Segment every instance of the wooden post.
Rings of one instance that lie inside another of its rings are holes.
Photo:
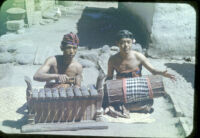
[[[58,121],[60,109],[61,105],[59,101],[58,102],[59,96],[58,89],[57,88],[53,88],[52,90],[53,100],[53,105],[54,105],[52,110],[54,110],[53,119],[52,117],[52,122],[57,122]]]
[[[65,117],[67,117],[66,120],[66,121],[71,122],[73,121],[74,115],[76,111],[75,110],[73,107],[74,107],[74,101],[72,100],[74,97],[74,95],[72,87],[68,87],[70,88],[67,88],[67,95],[69,99],[66,103],[67,108],[66,113],[67,116]]]
[[[72,120],[77,121],[81,121],[78,119],[82,118],[80,116],[81,112],[80,114],[81,110],[81,109],[83,105],[82,101],[81,97],[82,99],[82,94],[79,88],[75,87],[74,88],[74,92],[76,99],[75,104],[75,108],[74,106],[75,110],[74,119]]]
[[[36,116],[35,120],[36,118],[36,123],[37,123],[41,122],[43,115],[43,102],[45,98],[45,94],[44,89],[40,89],[38,95],[38,100],[36,110],[37,110],[36,114],[37,112]]]
[[[83,86],[80,88],[80,90],[82,94],[82,98],[80,102],[80,107],[81,107],[78,114],[77,118],[75,119],[76,123],[78,121],[85,120],[86,108],[88,104],[88,100],[87,100],[89,96],[89,93],[87,87]]]
[[[46,113],[46,118],[44,122],[50,122],[51,121],[50,117],[52,106],[51,108],[52,104],[51,106],[51,102],[47,102],[52,100],[52,93],[50,88],[45,88],[46,96],[47,103],[47,107],[45,108],[47,108]]]
[[[65,88],[61,88],[59,89],[60,97],[61,102],[60,100],[61,104],[61,108],[60,106],[61,110],[61,114],[59,119],[58,122],[64,122],[66,114],[66,108],[65,103],[67,96]]]
[[[33,25],[33,19],[34,15],[33,17],[35,11],[34,8],[35,8],[34,1],[32,0],[25,0],[26,15],[27,17],[28,25],[29,27]]]
[[[104,90],[103,83],[105,78],[105,74],[102,72],[100,72],[98,77],[97,80],[96,84],[96,88],[98,92],[99,98],[96,105],[97,106],[96,109],[96,121],[100,121],[101,119],[99,118],[101,118],[103,114],[102,103],[103,105]]]
[[[90,92],[91,98],[92,96],[91,103],[91,118],[92,120],[95,119],[96,115],[96,108],[98,107],[96,107],[98,99],[98,94],[96,88],[95,90],[95,85],[88,85],[88,87]]]
[[[101,129],[108,129],[108,125],[104,122],[100,122],[88,121],[89,122],[84,122],[68,123],[56,123],[56,126],[55,123],[41,123],[33,125],[26,125],[22,126],[22,133],[34,132],[38,132],[53,131],[74,131],[86,129],[92,129],[96,130]]]

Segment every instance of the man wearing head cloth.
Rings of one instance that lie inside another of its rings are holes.
[[[109,58],[108,64],[107,77],[106,79],[108,80],[113,79],[113,75],[115,70],[116,72],[116,79],[130,78],[137,77],[141,76],[141,70],[140,66],[142,65],[149,71],[153,74],[156,75],[161,75],[165,77],[169,78],[173,80],[176,80],[174,75],[171,74],[166,71],[168,70],[162,71],[161,71],[153,67],[148,60],[142,53],[132,50],[132,44],[135,43],[135,40],[132,33],[127,30],[121,30],[117,33],[116,38],[116,43],[120,50],[119,52]],[[143,102],[136,102],[131,108],[132,111],[152,112],[151,107],[153,103],[152,99],[147,101]]]
[[[79,87],[81,86],[82,74],[82,65],[76,61],[74,59],[75,54],[76,54],[79,43],[79,40],[77,35],[71,32],[71,33],[64,35],[63,39],[61,42],[61,47],[60,45],[61,50],[63,53],[63,55],[58,55],[47,58],[44,64],[38,69],[33,78],[33,79],[37,81],[46,82],[45,88],[51,88],[55,87],[59,88],[60,87],[64,87],[66,88],[72,85],[76,86],[74,87]],[[51,81],[55,81],[54,83]]]

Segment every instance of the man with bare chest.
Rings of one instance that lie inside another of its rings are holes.
[[[33,78],[34,80],[43,82],[46,81],[46,83],[45,87],[51,88],[55,87],[59,88],[60,87],[64,87],[66,88],[73,85],[76,87],[80,87],[81,86],[82,74],[82,65],[76,61],[74,59],[75,54],[76,54],[79,42],[79,40],[76,34],[73,34],[71,31],[71,33],[64,35],[62,42],[60,47],[63,53],[63,55],[58,55],[47,58],[44,64],[38,69]],[[52,83],[53,80],[55,80],[55,83]]]
[[[140,68],[141,64],[143,66],[154,75],[161,75],[170,79],[175,80],[175,76],[167,72],[167,70],[163,71],[161,71],[153,67],[145,56],[141,53],[132,50],[132,45],[135,41],[133,37],[132,33],[127,30],[122,30],[118,32],[116,40],[118,41],[116,43],[120,50],[119,52],[109,58],[108,65],[107,80],[112,79],[113,79],[113,75],[115,70],[116,72],[116,79],[130,78],[137,77],[141,76],[141,72]],[[151,112],[151,107],[153,103],[153,99],[151,99],[146,101],[140,102],[133,103],[131,109],[133,111],[144,111]]]

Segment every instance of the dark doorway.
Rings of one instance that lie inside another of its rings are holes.
[[[147,28],[142,22],[140,18],[129,13],[130,12],[122,11],[118,10],[120,9],[112,8],[107,8],[109,9],[102,8],[98,8],[86,7],[83,11],[82,15],[78,23],[77,22],[78,35],[80,39],[80,44],[81,46],[85,46],[89,48],[98,48],[104,45],[111,45],[109,46],[115,45],[115,36],[118,31],[122,29],[126,29],[132,32],[137,42],[141,44],[143,48],[147,48],[148,46],[150,34],[148,33]]]

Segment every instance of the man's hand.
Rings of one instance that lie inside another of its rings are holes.
[[[59,83],[75,83],[75,78],[73,77],[69,77],[65,74],[58,74],[57,79]]]
[[[167,72],[167,70],[163,71],[163,76],[169,78],[174,81],[176,81],[175,75],[173,75]]]
[[[58,74],[58,75],[57,79],[59,83],[65,83],[69,81],[69,77],[65,74]]]

